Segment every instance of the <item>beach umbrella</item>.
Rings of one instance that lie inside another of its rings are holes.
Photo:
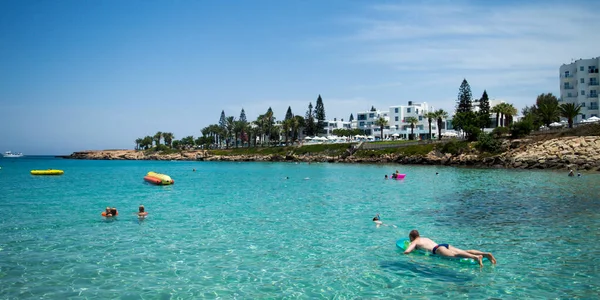
[[[600,118],[599,118],[595,116],[589,118],[585,121],[588,122],[596,122],[600,121]]]
[[[548,125],[551,127],[560,127],[565,125],[557,122],[554,122]]]

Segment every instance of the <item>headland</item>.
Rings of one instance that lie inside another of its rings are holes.
[[[600,136],[567,136],[567,137],[543,138],[530,137],[522,139],[504,140],[495,154],[478,150],[475,142],[449,141],[442,143],[427,143],[404,147],[400,145],[396,148],[374,149],[353,148],[357,145],[343,144],[328,148],[327,145],[318,145],[298,147],[268,147],[261,150],[246,148],[235,148],[227,150],[182,150],[171,153],[156,152],[140,150],[94,150],[75,152],[70,155],[59,157],[71,159],[106,160],[160,160],[211,161],[235,161],[239,162],[258,161],[283,162],[309,162],[389,164],[389,163],[427,165],[466,166],[492,168],[543,169],[568,169],[594,171],[600,171]]]

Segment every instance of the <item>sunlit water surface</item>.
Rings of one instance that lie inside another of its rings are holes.
[[[600,217],[600,174],[585,174],[581,177],[567,177],[566,172],[474,169],[424,166],[269,163],[242,163],[60,160],[49,157],[25,157],[17,159],[0,159],[0,277],[0,298],[72,298],[170,299],[335,298],[339,299],[386,298],[596,298],[600,291]],[[482,268],[444,259],[413,254],[403,255],[395,245],[396,240],[407,235],[411,229],[418,229],[422,235],[463,248],[491,251],[499,261],[495,267],[488,263]],[[154,186],[144,183],[142,179],[147,171],[166,173],[175,179],[174,186]],[[63,176],[31,176],[30,169],[65,169]],[[105,220],[99,215],[106,206],[116,206],[121,213],[115,220]],[[144,204],[150,215],[140,223],[135,214],[138,204]],[[384,180],[384,175],[397,170],[408,175],[404,180]],[[386,225],[377,229],[371,218],[378,212]]]

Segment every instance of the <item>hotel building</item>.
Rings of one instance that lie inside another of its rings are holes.
[[[559,68],[560,76],[560,103],[573,103],[582,107],[579,115],[574,120],[575,123],[587,118],[600,115],[598,101],[598,91],[600,90],[599,81],[599,73],[600,57],[588,59],[580,59],[570,64],[564,64]]]

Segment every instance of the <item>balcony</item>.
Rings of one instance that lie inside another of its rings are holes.
[[[573,74],[562,74],[561,73],[560,78],[572,78],[574,77]]]
[[[598,95],[596,94],[591,94],[586,97],[588,98],[598,98]]]
[[[589,82],[588,85],[591,86],[597,86],[600,84],[597,82]]]
[[[589,69],[588,72],[590,74],[597,74],[599,73],[598,69]]]
[[[563,86],[563,89],[567,90],[571,90],[575,88],[572,86]]]

